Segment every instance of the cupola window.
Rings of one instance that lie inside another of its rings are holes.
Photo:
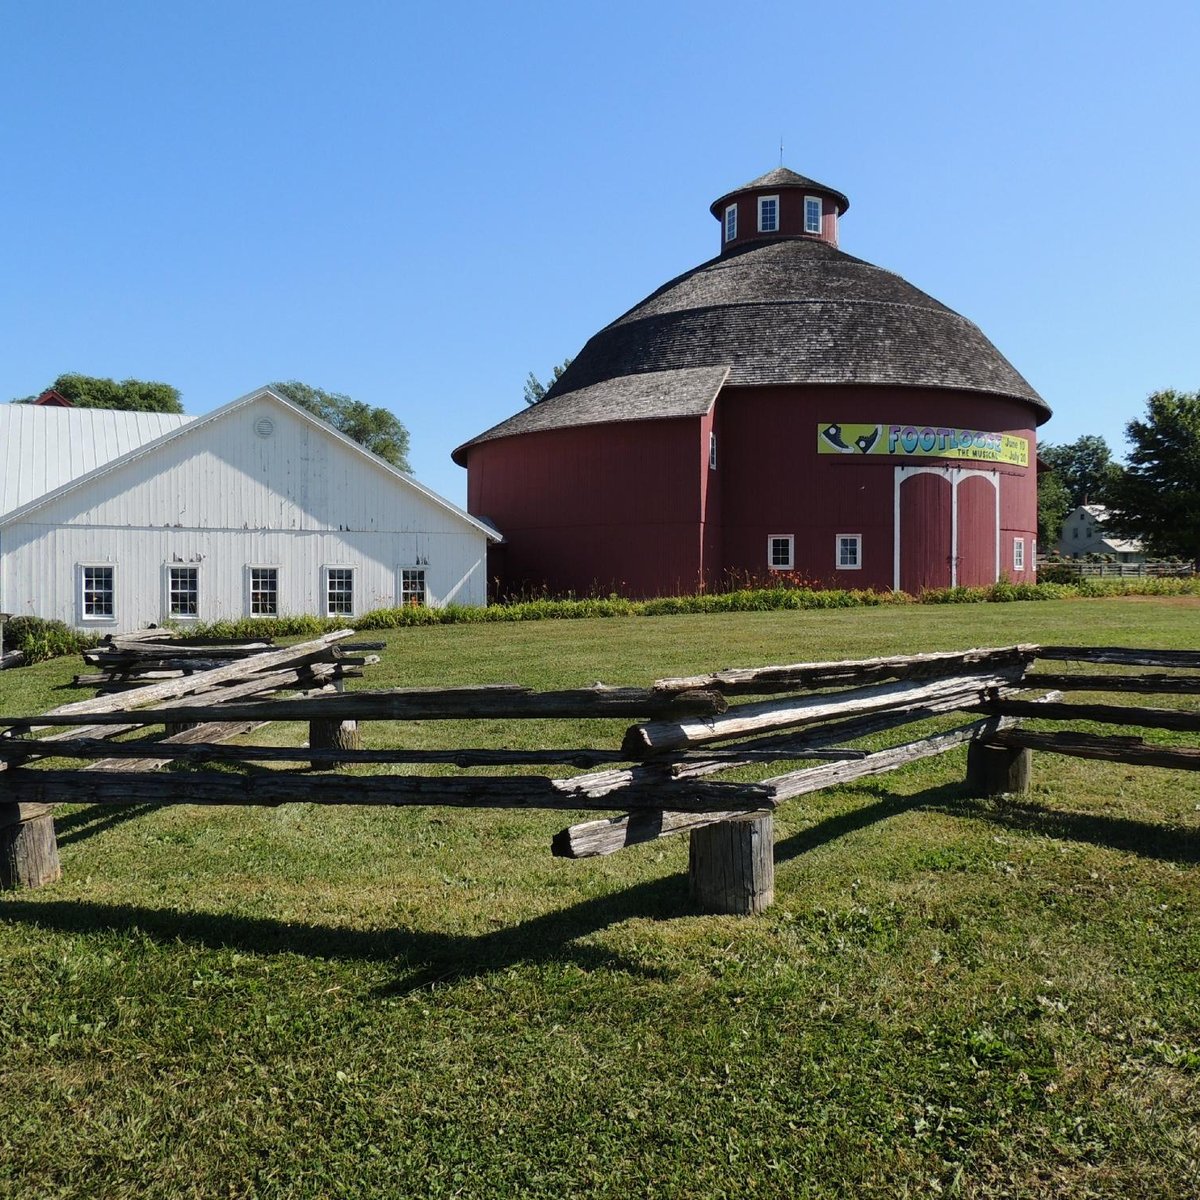
[[[779,227],[779,196],[763,196],[758,198],[758,231],[764,233],[777,232]]]
[[[818,197],[806,196],[804,203],[804,232],[812,234],[820,234],[822,226],[822,206],[821,201]]]
[[[724,220],[724,239],[727,243],[737,238],[737,204],[731,204],[725,209]]]

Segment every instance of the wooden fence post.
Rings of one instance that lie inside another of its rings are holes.
[[[327,749],[358,750],[362,748],[362,742],[357,720],[310,720],[309,725],[309,749]],[[313,769],[331,769],[340,763],[331,760],[324,762],[312,762]],[[339,677],[334,684],[336,692],[343,693],[345,689],[343,678]]]
[[[692,899],[705,913],[752,915],[765,911],[774,901],[773,818],[771,813],[756,813],[693,830],[690,835],[689,880]]]
[[[990,745],[980,739],[969,743],[966,785],[971,795],[982,798],[1010,794],[1026,794],[1030,785],[1032,753],[1029,749]]]
[[[0,889],[35,888],[59,879],[61,873],[51,806],[34,803],[21,804],[0,804]]]

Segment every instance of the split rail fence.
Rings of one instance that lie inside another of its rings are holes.
[[[657,680],[647,688],[603,686],[541,692],[511,684],[344,692],[340,682],[369,661],[346,657],[348,630],[297,646],[267,651],[204,672],[62,707],[38,716],[0,717],[0,886],[36,886],[60,875],[51,814],[56,804],[141,805],[189,804],[270,805],[289,803],[591,810],[609,815],[568,826],[552,838],[552,853],[573,859],[602,855],[671,834],[689,832],[691,893],[704,911],[748,913],[763,911],[773,900],[773,810],[784,801],[968,746],[967,786],[974,796],[1018,792],[1028,788],[1031,750],[1186,770],[1200,769],[1200,747],[1060,727],[1084,723],[1191,734],[1200,733],[1200,712],[1193,707],[1153,708],[1127,702],[1131,695],[1200,696],[1200,652],[1025,645],[854,661],[801,663]],[[386,747],[362,748],[360,722],[519,720],[631,719],[619,746],[533,749],[412,748],[401,745],[403,725],[389,727]],[[308,722],[308,746],[247,745],[228,741],[272,721]],[[955,712],[969,720],[883,749],[864,749],[851,743]],[[576,773],[479,774],[479,770],[573,768]],[[791,768],[753,781],[727,777],[731,771],[769,772],[773,763]],[[345,774],[338,767],[401,767],[405,773]],[[63,770],[38,763],[48,757],[84,760],[88,765]],[[247,774],[203,770],[209,764],[238,764]],[[1064,700],[1070,692],[1100,694],[1102,702]],[[450,773],[420,773],[431,767],[456,769]],[[110,739],[137,730],[136,739]]]

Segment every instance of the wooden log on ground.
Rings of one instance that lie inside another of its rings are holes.
[[[108,645],[135,644],[147,641],[172,642],[177,640],[174,631],[158,627],[154,627],[141,630],[132,631],[116,634],[106,634],[101,640],[101,645]]]
[[[744,915],[756,915],[766,910],[774,901],[773,816],[769,813],[745,815],[691,831],[689,858],[689,890],[694,903],[705,913]]]
[[[963,674],[968,667],[976,671],[1029,664],[1039,648],[1031,643],[1009,646],[837,662],[816,662],[749,668],[734,668],[699,676],[661,679],[652,684],[653,689],[669,694],[681,691],[715,689],[728,694],[767,694],[800,689],[830,687],[849,684],[861,686],[889,679],[931,679]]]
[[[110,756],[92,763],[83,770],[90,771],[150,771],[169,764],[173,760],[172,756],[164,757],[157,752],[161,746],[172,751],[186,751],[194,742],[202,740],[209,745],[256,730],[262,724],[251,722],[209,722],[182,730],[160,741],[151,742],[139,741],[104,745]],[[112,755],[112,750],[120,748],[120,755]],[[152,750],[156,752],[151,757],[148,752]]]
[[[553,856],[577,859],[611,854],[621,849],[671,835],[686,832],[719,822],[729,821],[765,810],[745,809],[706,813],[694,813],[649,809],[644,811],[580,823],[560,831],[552,838],[551,849]]]
[[[1135,726],[1180,731],[1200,731],[1200,712],[1119,705],[1064,703],[997,698],[986,700],[975,707],[980,711],[1001,715],[1019,717],[1034,717],[1051,720],[1074,721],[1087,721],[1124,726]]]
[[[83,651],[82,656],[86,662],[97,665],[119,662],[135,663],[142,660],[167,658],[184,661],[193,659],[206,662],[254,657],[273,648],[265,642],[258,642],[235,645],[229,643],[194,645],[172,640],[168,643],[158,644],[141,641],[125,645],[113,646],[102,646]]]
[[[643,724],[628,729],[621,747],[633,760],[758,733],[810,725],[841,717],[856,717],[931,701],[958,699],[962,708],[975,708],[986,696],[988,690],[1009,684],[1022,673],[1022,666],[1014,666],[1001,672],[948,678],[925,683],[904,681],[803,698],[791,698],[737,706],[717,718]]]
[[[648,689],[595,687],[551,692],[537,692],[514,685],[493,685],[481,687],[396,689],[388,691],[363,691],[303,700],[277,699],[221,706],[226,719],[325,721],[360,720],[581,718],[600,717],[620,718],[647,713],[721,713],[727,702],[717,692],[687,693],[670,697],[658,696]],[[115,723],[134,717],[141,723],[156,724],[166,720],[203,721],[211,718],[211,704],[199,704],[164,710],[146,706],[116,713],[89,709],[88,721],[97,724]],[[75,710],[70,713],[53,712],[33,717],[0,717],[0,725],[68,725]],[[207,678],[220,672],[210,672],[199,678]]]
[[[943,733],[863,756],[803,769],[764,780],[761,786],[768,788],[776,805],[786,799],[857,779],[890,771],[920,759],[944,753],[976,738],[989,736],[1008,724],[1004,719],[988,718]],[[665,811],[659,814],[642,813],[577,824],[559,832],[552,841],[552,854],[561,857],[587,857],[610,854],[627,846],[675,833],[693,830],[714,822],[729,819],[735,812],[702,814]],[[743,814],[755,806],[747,804],[739,812]]]
[[[352,636],[355,631],[347,629],[333,632],[311,641],[257,655],[250,659],[238,660],[215,670],[151,685],[139,691],[135,696],[140,705],[210,692],[228,683],[241,681],[278,668],[297,668],[329,656],[331,645]],[[127,707],[128,702],[123,696],[105,696],[73,702],[56,708],[47,713],[3,724],[27,724],[36,729],[43,716],[60,718],[71,715],[91,716],[112,713]],[[133,724],[158,723],[139,717]],[[57,718],[53,724],[68,724]],[[89,724],[91,720],[80,720],[78,724]]]
[[[123,753],[113,756],[114,746],[111,742],[105,745],[109,756],[83,769],[89,771],[151,771],[170,764],[172,757],[161,757],[160,748],[167,747],[171,753],[185,751],[199,743],[214,747],[225,741],[254,731],[262,727],[267,722],[227,721],[213,721],[185,727],[161,740],[153,741],[148,739],[115,744],[122,751],[134,751],[146,755],[151,750],[153,755],[139,758]],[[331,683],[311,692],[333,687]]]
[[[969,746],[966,779],[966,787],[972,796],[984,798],[1013,794],[1022,795],[1028,792],[1030,784],[1032,755],[1029,749],[975,741]]]
[[[1024,685],[1031,688],[1047,687],[1067,691],[1120,692],[1150,694],[1200,694],[1200,675],[1174,675],[1152,674],[1130,675],[1108,674],[1057,674],[1036,672],[1025,676]]]
[[[1039,646],[1036,650],[1036,659],[1063,661],[1077,661],[1114,665],[1189,668],[1200,668],[1200,651],[1166,650],[1114,647]]]
[[[324,767],[342,761],[352,765],[401,764],[445,764],[464,768],[509,765],[564,765],[587,767],[624,762],[623,756],[617,751],[582,749],[542,750],[470,749],[431,750],[400,748],[365,749],[238,745],[229,745],[168,739],[152,743],[163,750],[162,761],[183,761],[197,765],[213,762],[247,763],[254,762],[318,762]],[[60,739],[0,739],[0,761],[19,764],[48,756],[70,758],[137,758],[144,754],[146,742],[114,742],[92,737],[71,737]]]
[[[938,755],[996,731],[1000,723],[994,720],[984,719],[918,740],[869,754],[863,759],[823,764],[816,767],[803,769],[762,781],[777,802],[862,778],[887,772],[920,760]]]
[[[179,670],[138,672],[135,677],[127,678],[121,673],[104,672],[93,674],[78,674],[73,677],[73,686],[82,687],[102,687],[131,689],[145,686],[147,682],[154,682],[164,679],[173,679],[180,678],[184,672]]]
[[[61,875],[52,811],[45,804],[3,803],[0,807],[0,889],[35,888],[59,879]]]
[[[660,779],[629,784],[613,792],[593,794],[570,779],[553,779],[542,776],[354,776],[297,775],[291,772],[271,771],[245,776],[216,773],[81,772],[76,770],[13,769],[4,774],[3,793],[7,801],[18,803],[127,805],[132,804],[160,805],[177,804],[275,806],[293,802],[341,805],[431,806],[567,810],[584,809],[623,811],[646,808],[666,808],[676,811],[720,811],[773,808],[769,791],[760,785],[690,781],[683,783]]]
[[[245,681],[228,685],[220,689],[213,698],[215,712],[219,715],[222,711],[217,701],[226,696],[232,699],[278,689],[304,685],[320,686],[335,673],[336,668],[329,664],[317,663],[298,668],[286,669],[253,676]],[[6,747],[25,746],[37,749],[22,759],[57,756],[58,752],[57,743],[75,740],[108,739],[142,727],[141,722],[125,722],[109,725],[88,725],[78,728],[71,728],[36,739],[13,739],[8,732],[0,734],[0,744]],[[189,696],[161,702],[161,707],[169,711],[172,705],[192,704],[194,697]],[[6,769],[5,755],[0,755],[0,771]],[[31,722],[39,720],[37,716],[29,718]]]
[[[1160,746],[1146,743],[1139,737],[1104,737],[1073,731],[1042,733],[1017,728],[995,734],[988,741],[1004,748],[1044,751],[1068,756],[1095,759],[1137,766],[1153,766],[1179,770],[1200,771],[1200,748]]]

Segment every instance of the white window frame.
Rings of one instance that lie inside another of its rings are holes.
[[[77,563],[77,605],[80,623],[97,624],[111,624],[117,621],[117,606],[116,593],[117,574],[116,563],[110,562],[88,561]],[[97,591],[94,587],[90,589],[86,586],[86,573],[93,570],[107,570],[110,574],[109,590],[112,612],[107,614],[88,613],[86,598],[88,591]]]
[[[422,575],[423,596],[416,607],[429,606],[429,569],[428,564],[413,563],[398,565],[396,573],[396,593],[397,607],[407,607],[412,601],[405,599],[404,572],[420,571]]]
[[[840,533],[835,535],[835,566],[837,570],[861,570],[863,565],[862,543],[863,539],[861,534]],[[852,563],[842,562],[842,551],[844,542],[853,544],[855,561]]]
[[[820,197],[807,195],[804,198],[804,233],[817,234],[822,233],[823,211],[823,205]],[[810,223],[809,214],[809,207],[814,203],[817,207],[817,214],[815,226]]]
[[[758,224],[758,233],[778,233],[780,228],[780,203],[778,194],[768,196],[759,196],[757,200]],[[774,206],[774,226],[770,229],[765,229],[763,221],[764,205],[773,202]]]
[[[736,239],[737,233],[738,206],[735,202],[726,207],[724,213],[724,242],[728,243]]]
[[[767,543],[767,562],[768,570],[777,571],[789,571],[795,569],[795,534],[773,534],[768,536]],[[786,563],[775,563],[775,542],[786,542],[787,550],[787,558]]]
[[[174,561],[163,563],[163,612],[165,619],[175,621],[196,621],[200,620],[201,588],[200,567],[199,563]],[[195,573],[196,612],[191,615],[173,612],[172,601],[173,596],[172,579],[172,571],[189,570]]]
[[[717,466],[717,439],[715,431],[710,431],[709,446],[709,470],[716,470]]]
[[[327,617],[352,617],[357,615],[357,569],[350,565],[334,563],[323,566],[321,574],[323,615]],[[349,611],[334,610],[331,604],[331,578],[333,572],[347,572],[349,576],[349,586],[350,604]]]
[[[248,563],[245,569],[245,612],[252,619],[272,619],[281,615],[282,607],[280,602],[281,592],[281,566],[276,563]],[[254,572],[269,570],[274,572],[275,612],[254,612]]]
[[[1014,572],[1024,572],[1025,568],[1025,541],[1024,537],[1014,537],[1013,544],[1013,568]]]

